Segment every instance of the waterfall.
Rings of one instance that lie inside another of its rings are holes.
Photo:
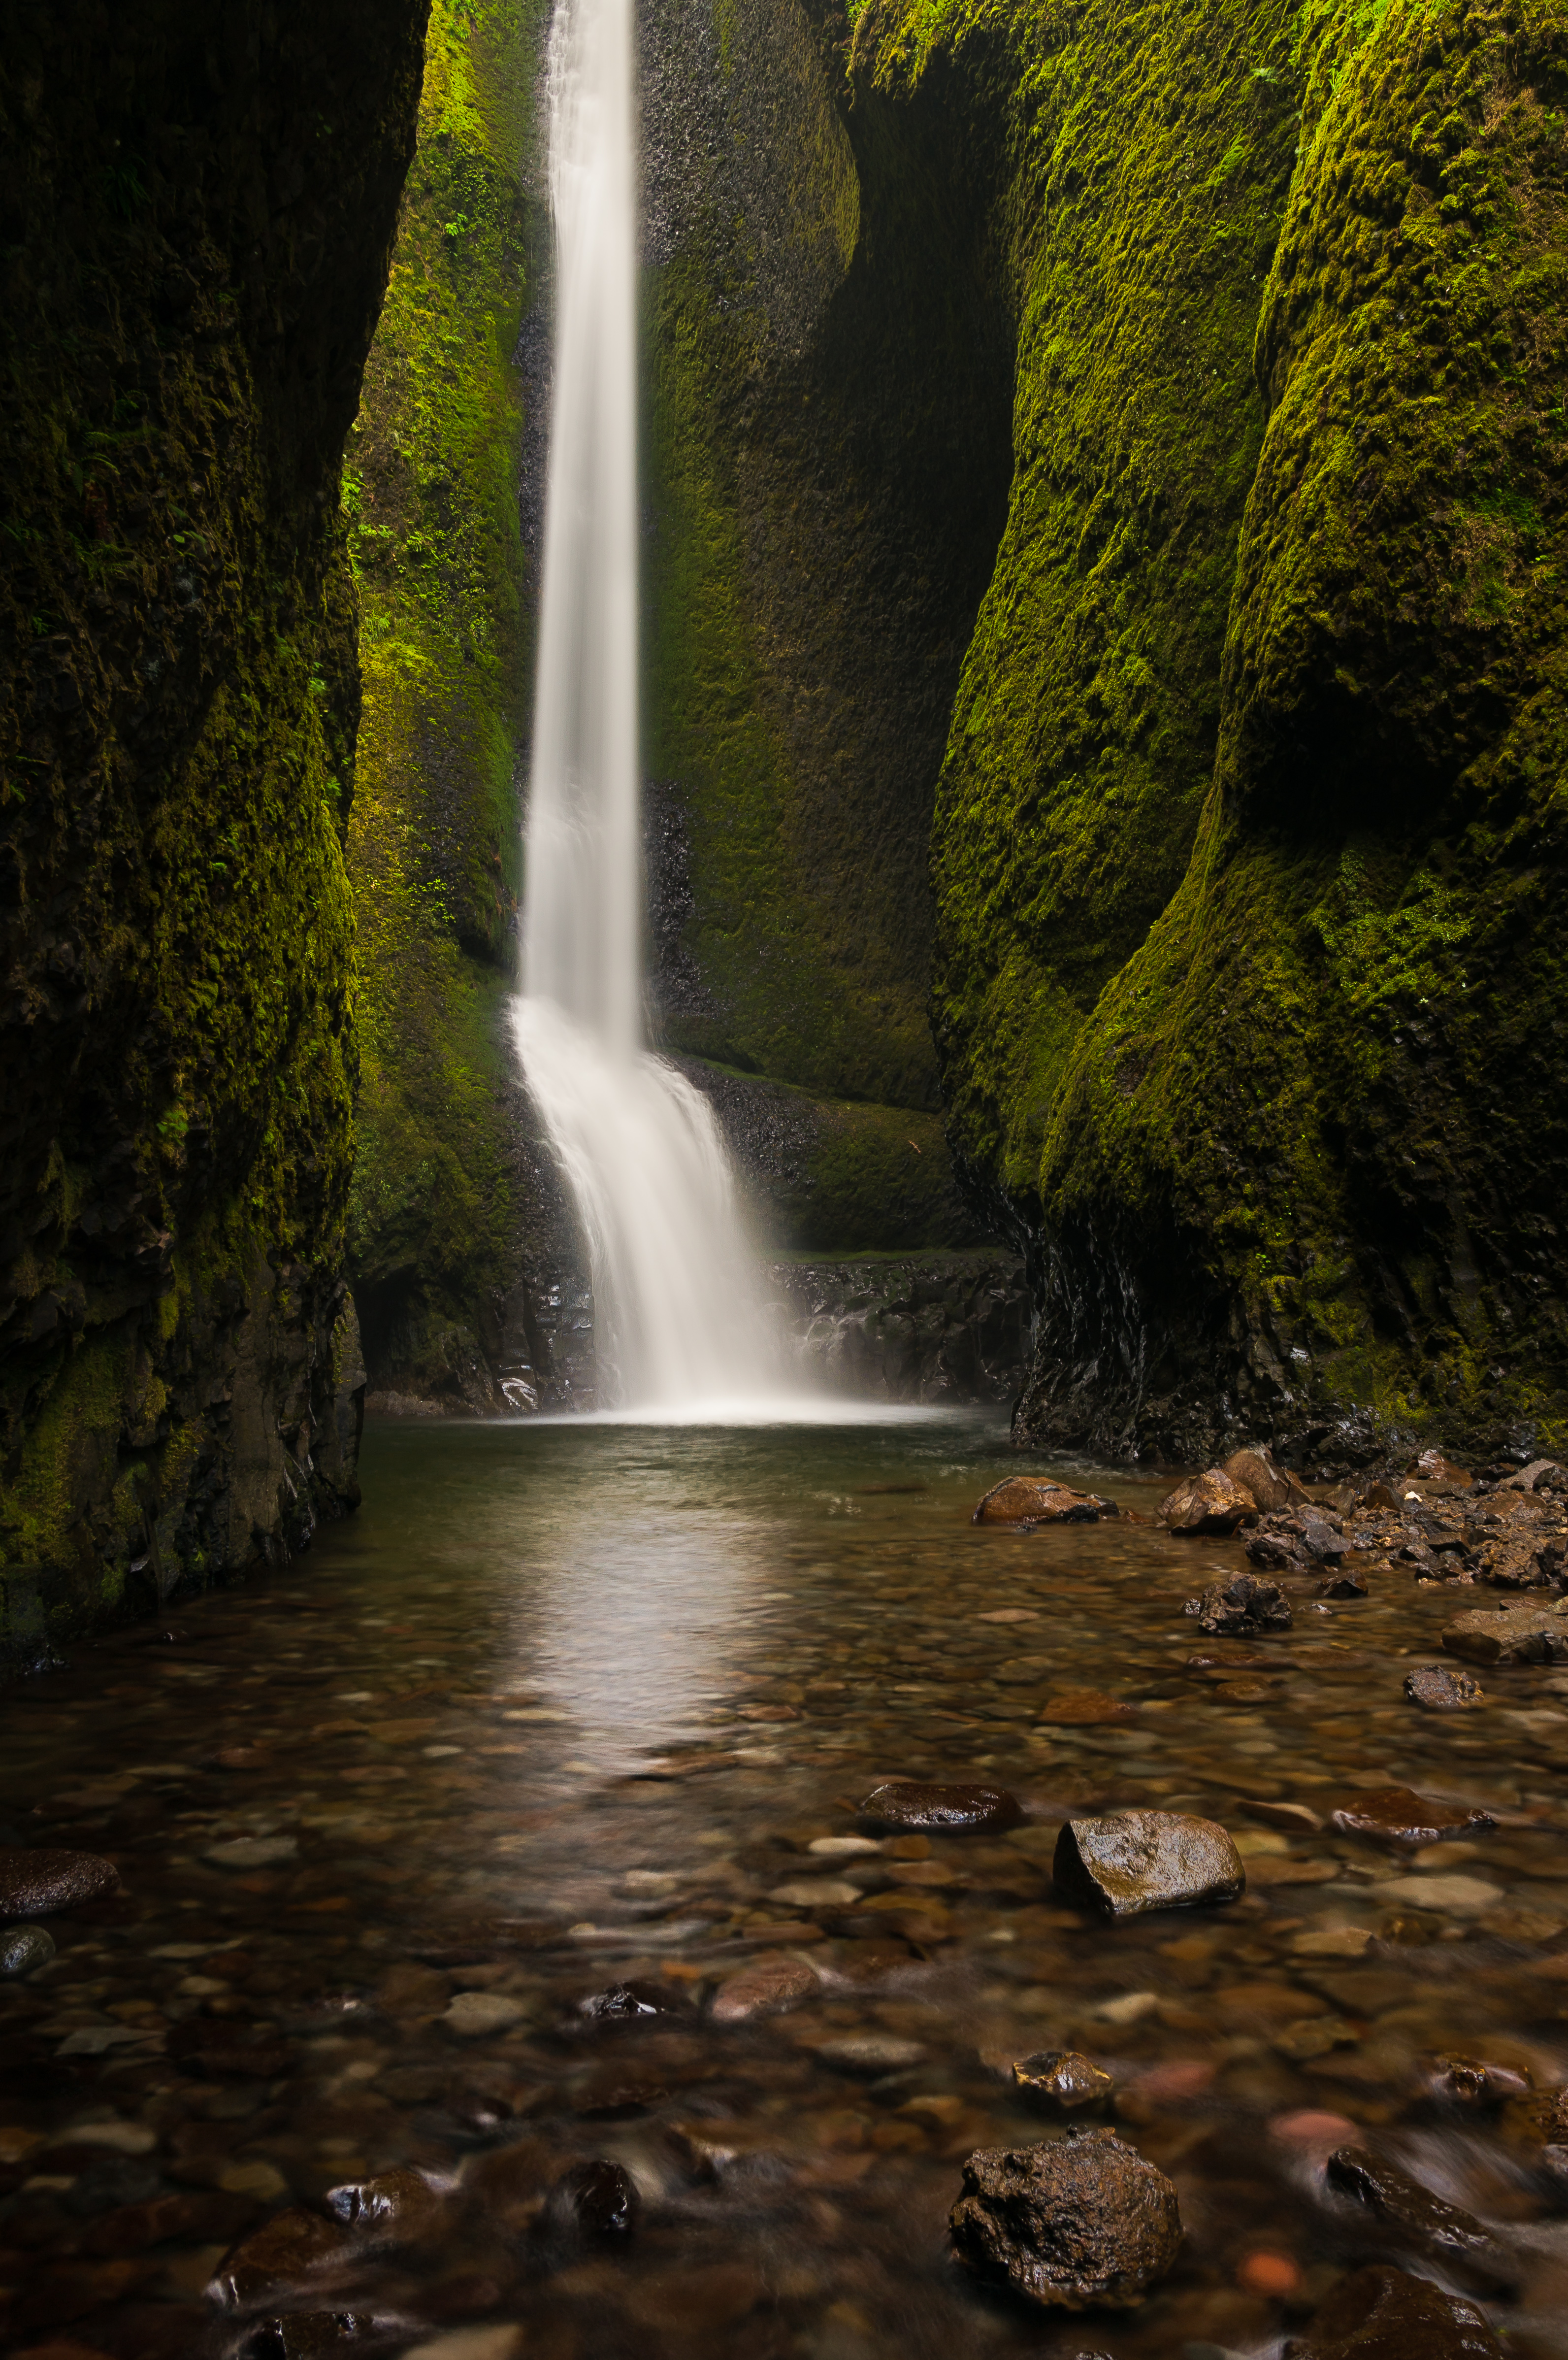
[[[728,1159],[707,1100],[679,1073],[647,1049],[643,1027],[639,762],[636,319],[637,243],[631,0],[557,0],[549,45],[550,189],[556,233],[557,313],[532,773],[526,844],[522,997],[513,1002],[513,1025],[525,1076],[575,1202],[592,1261],[602,1400],[612,1391],[625,1409],[681,1416],[743,1415],[781,1391],[774,1350],[756,1312],[754,1273]]]

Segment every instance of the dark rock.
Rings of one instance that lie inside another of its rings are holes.
[[[1199,1628],[1207,1634],[1244,1636],[1291,1627],[1291,1606],[1278,1584],[1245,1572],[1208,1586],[1199,1598],[1187,1601],[1183,1612],[1198,1619]]]
[[[374,2238],[377,2243],[406,2244],[425,2237],[439,2223],[444,2209],[441,2196],[419,2172],[402,2167],[364,2180],[341,2184],[329,2191],[324,2202],[335,2217],[360,2235]]]
[[[353,2257],[355,2245],[340,2223],[299,2206],[277,2214],[234,2247],[219,2267],[207,2289],[209,2299],[226,2309],[249,2310],[291,2291],[309,2277],[344,2264]]]
[[[1321,1595],[1331,1598],[1349,1599],[1365,1598],[1367,1594],[1367,1585],[1364,1575],[1356,1570],[1345,1568],[1327,1575],[1319,1586]]]
[[[15,1979],[30,1973],[49,1961],[55,1955],[56,1948],[53,1939],[44,1928],[23,1924],[11,1927],[0,1933],[0,1979]]]
[[[89,1853],[31,1848],[4,1848],[0,1850],[0,1919],[16,1919],[68,1909],[115,1892],[120,1881],[113,1862]]]
[[[1491,2111],[1511,2099],[1530,2097],[1533,2085],[1528,2074],[1515,2067],[1482,2058],[1461,2055],[1440,2055],[1433,2060],[1431,2087],[1432,2097],[1473,2114]]]
[[[1233,1533],[1241,1523],[1255,1521],[1259,1510],[1251,1493],[1217,1467],[1187,1479],[1161,1502],[1160,1513],[1172,1534],[1192,1537]]]
[[[1473,1676],[1443,1666],[1428,1666],[1417,1667],[1406,1676],[1403,1691],[1410,1699],[1428,1710],[1445,1710],[1467,1709],[1484,1701],[1485,1692]]]
[[[1329,2157],[1326,2175],[1329,2185],[1370,2212],[1399,2244],[1408,2246],[1486,2289],[1504,2289],[1516,2284],[1517,2271],[1485,2225],[1473,2215],[1433,2194],[1400,2169],[1360,2147],[1343,2147]]]
[[[1319,1514],[1306,1514],[1301,1518],[1303,1546],[1308,1556],[1317,1562],[1332,1565],[1349,1553],[1352,1544],[1336,1520],[1333,1522]]]
[[[1239,1854],[1225,1829],[1192,1814],[1136,1810],[1105,1817],[1071,1819],[1061,1829],[1051,1869],[1057,1888],[1072,1902],[1113,1917],[1127,1917],[1160,1908],[1212,1906],[1235,1900],[1246,1890],[1246,1875]]]
[[[1481,2311],[1468,2299],[1386,2265],[1374,2265],[1341,2280],[1316,2313],[1308,2335],[1286,2344],[1287,2360],[1502,2360],[1503,2348]]]
[[[370,2312],[317,2310],[283,2312],[255,2323],[240,2349],[240,2360],[329,2360],[345,2348],[372,2341],[386,2341],[386,2323]]]
[[[1048,2050],[1012,2064],[1013,2081],[1019,2088],[1046,2100],[1065,2113],[1107,2101],[1115,2088],[1114,2077],[1079,2052]]]
[[[554,2231],[593,2239],[617,2240],[628,2237],[637,2227],[640,2206],[635,2184],[623,2165],[601,2158],[576,2165],[558,2179],[548,2193],[545,2210],[547,2223]]]
[[[1343,1832],[1355,1834],[1388,1846],[1424,1845],[1492,1829],[1496,1820],[1482,1809],[1442,1803],[1397,1786],[1359,1794],[1331,1810],[1330,1823]]]
[[[1304,1567],[1307,1558],[1300,1532],[1273,1529],[1260,1529],[1249,1535],[1245,1546],[1248,1563],[1261,1569],[1276,1571],[1299,1569]]]
[[[949,1832],[1012,1827],[1023,1817],[1016,1797],[1006,1789],[973,1785],[895,1781],[877,1787],[859,1806],[861,1815],[887,1827],[909,1830]]]
[[[1294,1476],[1276,1464],[1267,1448],[1239,1449],[1225,1460],[1217,1470],[1250,1496],[1259,1512],[1269,1512],[1310,1504],[1311,1495]]]
[[[1012,1475],[984,1494],[971,1519],[975,1524],[1004,1524],[1026,1529],[1042,1524],[1095,1521],[1116,1513],[1113,1503],[1095,1495],[1078,1492],[1047,1479]]]
[[[1465,1660],[1485,1664],[1568,1661],[1568,1601],[1544,1601],[1539,1603],[1511,1603],[1497,1609],[1476,1609],[1461,1615],[1443,1630],[1442,1641],[1444,1649]]]
[[[1023,2297],[1049,2309],[1129,2308],[1139,2302],[1173,2266],[1182,2236],[1175,2188],[1166,2177],[1107,2128],[1026,2147],[978,2150],[963,2166],[964,2190],[949,2217],[954,2247],[962,2262],[980,2276],[1003,2280]]]
[[[665,2016],[691,2014],[691,2003],[684,1994],[678,1994],[674,1987],[646,1981],[616,1983],[603,1991],[589,1995],[578,2003],[578,2013],[591,2023],[618,2023]]]

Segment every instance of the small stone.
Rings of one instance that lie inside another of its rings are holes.
[[[847,1880],[826,1877],[792,1880],[773,1890],[769,1896],[771,1901],[811,1913],[820,1910],[832,1910],[853,1907],[863,1898],[860,1888]]]
[[[419,2173],[404,2167],[365,2180],[343,2183],[329,2191],[325,2201],[330,2212],[359,2234],[374,2237],[377,2242],[406,2244],[425,2236],[438,2223],[443,2210],[441,2197]]]
[[[878,1855],[882,1848],[876,1839],[852,1835],[818,1837],[810,1842],[807,1849],[811,1854],[828,1858]]]
[[[405,2349],[401,2360],[515,2360],[523,2349],[525,2331],[520,2323],[507,2322],[475,2325],[452,2330]]]
[[[1295,1831],[1318,1832],[1323,1825],[1323,1817],[1305,1804],[1259,1797],[1249,1797],[1245,1800],[1245,1807],[1250,1816],[1260,1819],[1269,1825]]]
[[[230,2251],[207,2288],[208,2299],[228,2310],[248,2310],[291,2290],[311,2274],[351,2258],[354,2245],[340,2224],[298,2206],[278,2213]]]
[[[1255,1521],[1259,1508],[1251,1492],[1217,1467],[1187,1479],[1160,1502],[1160,1512],[1170,1532],[1190,1537],[1232,1534],[1241,1523]]]
[[[977,2275],[1003,2280],[1020,2295],[1048,2309],[1132,2308],[1172,2268],[1182,2237],[1176,2191],[1168,2179],[1112,2131],[1106,2128],[1031,2147],[976,2150],[963,2165],[964,2189],[949,2219],[958,2257]]]
[[[1443,1666],[1422,1666],[1407,1674],[1404,1683],[1404,1694],[1424,1709],[1434,1710],[1465,1710],[1483,1703],[1486,1694],[1473,1676]]]
[[[1346,1599],[1362,1598],[1367,1596],[1367,1586],[1365,1577],[1356,1570],[1343,1569],[1325,1577],[1319,1586],[1321,1594],[1328,1598]]]
[[[298,1839],[291,1835],[278,1835],[234,1839],[207,1847],[201,1855],[209,1864],[237,1871],[254,1871],[293,1862],[298,1856],[299,1847]]]
[[[1226,1580],[1210,1584],[1197,1599],[1188,1601],[1183,1611],[1198,1620],[1200,1630],[1211,1635],[1247,1636],[1291,1627],[1291,1609],[1279,1585],[1248,1573],[1240,1573]]]
[[[823,2062],[840,2070],[873,2077],[907,2070],[922,2062],[930,2053],[923,2043],[889,2035],[862,2035],[830,2040],[818,2046],[814,2053]]]
[[[1373,1890],[1380,1907],[1421,1910],[1462,1917],[1485,1915],[1503,1898],[1497,1886],[1484,1879],[1462,1874],[1429,1874],[1399,1878],[1379,1884]]]
[[[735,2023],[789,2009],[816,1991],[819,1981],[813,1970],[802,1961],[787,1959],[757,1960],[721,1983],[714,1995],[711,2014],[716,2023]]]
[[[1475,1609],[1458,1617],[1441,1635],[1444,1650],[1464,1659],[1487,1665],[1515,1662],[1553,1662],[1568,1659],[1568,1601],[1511,1602],[1498,1609]]]
[[[1311,1504],[1311,1496],[1294,1475],[1276,1465],[1266,1447],[1240,1449],[1223,1461],[1218,1471],[1248,1494],[1259,1511],[1271,1512]]]
[[[595,2239],[616,2240],[627,2238],[636,2229],[640,2207],[635,2184],[624,2166],[604,2158],[583,2162],[564,2173],[550,2189],[544,2212],[551,2228]]]
[[[1116,1815],[1068,1820],[1059,1835],[1052,1863],[1053,1880],[1068,1899],[1112,1917],[1126,1917],[1160,1908],[1211,1906],[1236,1900],[1246,1889],[1246,1872],[1234,1842],[1224,1828],[1192,1814],[1136,1810]]]
[[[111,1861],[90,1853],[37,1848],[0,1848],[0,1921],[55,1914],[114,1893],[119,1884],[118,1871]]]
[[[527,2011],[522,2003],[503,1994],[479,1990],[461,1991],[452,1997],[441,2020],[453,2032],[463,2038],[495,2034],[506,2029],[523,2018]]]
[[[578,2012],[591,2022],[618,2022],[664,2016],[688,2015],[691,2012],[690,2000],[670,1986],[653,1982],[638,1981],[614,1984],[604,1991],[588,1995],[578,2003]]]
[[[1305,1929],[1292,1937],[1290,1947],[1293,1954],[1300,1957],[1355,1958],[1364,1956],[1375,1938],[1371,1931],[1361,1928],[1342,1926]]]
[[[1327,2016],[1299,2019],[1273,2036],[1272,2046],[1280,2054],[1298,2063],[1326,2056],[1337,2049],[1356,2045],[1360,2038],[1353,2027],[1342,2018]]]
[[[1464,2296],[1447,2292],[1431,2281],[1381,2264],[1361,2269],[1338,2284],[1317,2311],[1307,2335],[1289,2345],[1292,2360],[1502,2360],[1503,2348],[1481,2311]]]
[[[1357,1835],[1388,1847],[1422,1846],[1489,1830],[1497,1824],[1492,1816],[1481,1808],[1450,1805],[1417,1795],[1408,1788],[1394,1786],[1357,1794],[1332,1810],[1329,1822],[1341,1832]]]
[[[1517,2274],[1485,2225],[1473,2215],[1431,2192],[1399,2168],[1361,2147],[1345,2147],[1335,2151],[1328,2160],[1326,2175],[1329,2186],[1360,2203],[1384,2224],[1396,2240],[1493,2289],[1512,2286]]]
[[[56,1955],[56,1944],[45,1928],[25,1925],[12,1926],[0,1934],[0,1979],[12,1980],[29,1974],[48,1963]]]
[[[1116,1513],[1112,1503],[1095,1495],[1078,1492],[1048,1479],[1011,1476],[995,1486],[983,1496],[971,1519],[975,1524],[1003,1524],[1026,1528],[1043,1524],[1095,1521]]]
[[[1066,2114],[1107,2101],[1115,2090],[1115,2078],[1081,2053],[1070,2051],[1045,2051],[1013,2063],[1011,2070],[1014,2085],[1047,2101]]]
[[[1049,1698],[1041,1712],[1041,1721],[1047,1724],[1065,1726],[1089,1726],[1129,1721],[1137,1718],[1136,1708],[1125,1700],[1091,1690],[1067,1690]]]
[[[1511,2099],[1530,2097],[1534,2084],[1528,2070],[1497,2061],[1461,2055],[1439,2055],[1433,2060],[1431,2087],[1433,2097],[1473,2113],[1491,2111]]]
[[[1020,1820],[1023,1814],[1016,1797],[1006,1789],[973,1785],[895,1781],[877,1786],[859,1806],[861,1815],[891,1828],[947,1832],[1011,1827]]]

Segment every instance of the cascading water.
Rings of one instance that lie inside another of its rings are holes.
[[[556,235],[558,306],[531,792],[526,838],[523,989],[512,1015],[525,1075],[574,1197],[592,1258],[600,1364],[626,1408],[680,1416],[742,1415],[781,1389],[775,1350],[756,1313],[754,1277],[727,1157],[706,1100],[676,1071],[645,1049],[642,1017],[637,698],[637,537],[636,447],[636,195],[631,0],[557,0],[549,49],[550,180]]]

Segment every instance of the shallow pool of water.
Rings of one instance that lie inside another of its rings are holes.
[[[1568,1683],[1541,1668],[1487,1674],[1482,1710],[1426,1715],[1401,1690],[1455,1608],[1448,1591],[1383,1575],[1364,1602],[1295,1598],[1295,1628],[1278,1639],[1204,1647],[1182,1602],[1242,1551],[1127,1520],[1020,1535],[971,1526],[975,1500],[1018,1463],[996,1424],[955,1418],[866,1426],[725,1432],[587,1426],[379,1426],[365,1437],[365,1508],[297,1564],[95,1646],[4,1695],[0,1768],[6,1839],[109,1853],[124,1895],[51,1921],[60,1956],[43,1974],[0,1988],[0,2276],[16,2349],[60,2339],[125,2360],[191,2352],[408,2351],[461,2334],[446,2360],[942,2355],[1276,2354],[1345,2267],[1396,2248],[1322,2179],[1326,2150],[1355,2136],[1497,2226],[1518,2292],[1486,2300],[1521,2355],[1568,2354],[1568,2245],[1518,2084],[1562,2082],[1568,2066]],[[949,2258],[944,2224],[970,2150],[1060,2134],[1009,2081],[1013,2059],[1073,2047],[1115,2075],[1111,2122],[1178,2186],[1187,2239],[1173,2275],[1138,2311],[1072,2319],[975,2289]],[[1050,1856],[1063,1817],[1138,1804],[1219,1819],[1247,1855],[1248,1893],[1231,1908],[1101,1924],[1053,1897]],[[282,2209],[402,2165],[424,2174],[441,2202],[395,2236],[327,2243],[226,2311],[205,2292],[231,2246]],[[1007,1833],[886,1839],[855,1808],[880,1779],[911,1776],[1004,1784],[1026,1813]],[[1398,1784],[1487,1808],[1495,1827],[1399,1858],[1327,1822],[1356,1790]],[[629,2236],[578,2234],[550,2191],[574,2163],[619,2162],[641,2204]],[[713,1995],[760,1965],[796,1997],[779,2013],[721,2021]],[[1136,1708],[1131,1718],[1062,1723],[1052,1699],[1089,1688]],[[1496,2067],[1490,2103],[1465,2101],[1438,2061],[1457,2053]],[[660,2012],[595,2021],[582,2002],[629,1982]],[[1101,1470],[1094,1485],[1149,1518],[1165,1485]]]

